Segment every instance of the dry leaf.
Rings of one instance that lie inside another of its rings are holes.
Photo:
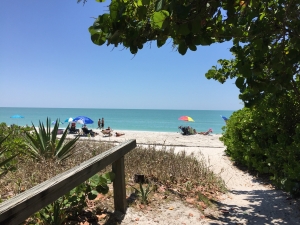
[[[202,209],[206,209],[207,207],[207,205],[203,202],[199,202],[198,204],[201,208],[202,206]]]
[[[98,220],[100,220],[105,219],[107,215],[105,214],[100,214],[102,215],[97,215]]]
[[[158,192],[165,192],[165,187],[164,186],[160,186],[158,189]]]
[[[193,204],[195,202],[195,198],[186,198],[186,202],[190,204]]]

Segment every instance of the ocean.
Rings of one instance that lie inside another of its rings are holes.
[[[0,107],[0,123],[4,122],[8,125],[15,124],[21,126],[33,126],[31,125],[38,126],[40,121],[45,124],[47,117],[51,119],[51,121],[58,119],[65,123],[60,125],[60,128],[65,128],[69,124],[63,121],[71,117],[74,118],[78,116],[86,116],[92,119],[95,123],[87,125],[89,129],[96,129],[98,119],[103,117],[105,122],[104,127],[110,126],[113,130],[127,130],[144,131],[167,132],[179,132],[178,126],[191,126],[199,132],[202,131],[206,131],[211,127],[213,130],[213,134],[222,134],[222,127],[225,126],[225,122],[221,117],[221,115],[229,118],[234,111],[226,110],[179,110],[135,109],[102,109],[70,108],[22,108]],[[189,116],[193,118],[195,122],[188,122],[177,120],[181,116]],[[11,116],[17,114],[25,117],[23,118],[10,118]],[[79,123],[77,127],[82,127]]]

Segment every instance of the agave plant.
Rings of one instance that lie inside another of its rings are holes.
[[[7,148],[2,148],[2,144],[9,136],[8,134],[7,136],[0,139],[0,177],[8,172],[8,171],[13,169],[13,166],[9,163],[20,153],[13,154],[6,149]]]
[[[39,120],[39,127],[38,131],[32,123],[34,129],[32,135],[30,132],[26,132],[25,143],[29,148],[28,152],[30,155],[32,157],[39,160],[42,159],[53,159],[61,161],[67,158],[72,155],[72,151],[75,147],[75,144],[79,138],[79,135],[72,140],[67,142],[66,137],[68,132],[69,126],[66,128],[61,138],[58,141],[57,134],[59,126],[59,121],[57,119],[53,129],[51,131],[51,120],[47,117],[46,128]]]

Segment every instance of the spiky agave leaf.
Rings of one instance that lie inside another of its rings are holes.
[[[52,131],[52,137],[51,141],[53,144],[56,140],[57,132],[58,132],[59,124],[60,121],[57,119],[55,123],[54,127]],[[50,124],[50,121],[49,122]]]
[[[41,127],[44,125],[40,122],[39,121],[40,128],[39,126],[39,132],[36,128],[32,122],[32,124],[34,129],[34,133],[33,136],[30,132],[26,131],[25,134],[26,134],[25,141],[26,146],[30,147],[29,148],[28,153],[34,158],[39,159],[43,158],[47,144],[45,142],[45,138],[43,138],[43,131]]]
[[[34,126],[34,132],[36,139],[26,132],[27,140],[26,144],[29,148],[30,155],[37,159],[41,159],[42,158],[46,159],[50,158],[54,158],[59,161],[63,160],[72,155],[71,151],[75,148],[75,144],[79,138],[79,135],[72,140],[66,143],[65,142],[69,126],[69,124],[67,128],[58,142],[57,134],[59,126],[59,120],[57,119],[53,129],[51,132],[51,119],[47,117],[46,128],[43,123],[39,122],[39,130],[38,132]]]
[[[56,147],[56,153],[55,155],[57,159],[61,161],[67,158],[73,154],[72,151],[75,147],[76,142],[77,142],[80,137],[81,136],[77,136],[72,140],[64,144],[66,136],[68,131],[69,126],[69,124],[67,128],[64,132],[59,142]]]
[[[56,147],[59,149],[62,147],[68,133],[68,132],[70,125],[70,123],[65,130]]]
[[[27,152],[26,153],[30,155],[32,157],[37,159],[41,158],[42,155],[40,149],[40,142],[34,138],[33,137],[31,134],[26,131],[25,134],[25,145],[29,148]],[[36,133],[37,131],[34,127],[35,131]]]

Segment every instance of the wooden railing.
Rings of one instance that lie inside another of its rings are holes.
[[[11,225],[20,224],[36,212],[53,202],[103,169],[112,163],[112,170],[115,174],[115,179],[113,182],[114,202],[115,210],[124,213],[126,212],[126,188],[125,183],[124,160],[124,155],[133,150],[136,146],[136,140],[130,140],[88,160],[73,168],[50,179],[28,190],[7,200],[0,205],[0,224]]]

